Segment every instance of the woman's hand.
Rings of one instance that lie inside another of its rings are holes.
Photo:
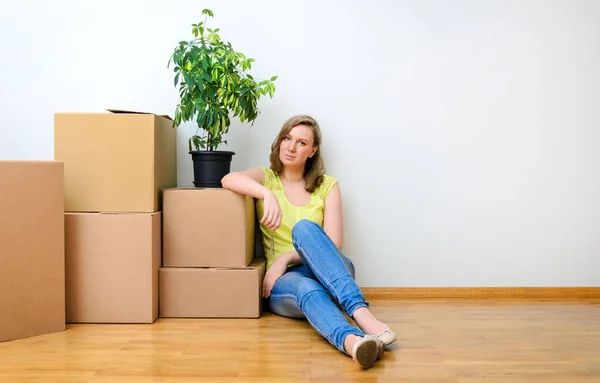
[[[264,212],[263,216],[260,221],[265,226],[272,231],[275,231],[281,225],[282,215],[281,209],[276,196],[272,191],[268,190],[265,193],[263,200],[264,202]]]
[[[275,283],[287,270],[288,265],[291,254],[289,253],[283,253],[271,266],[267,271],[263,280],[262,291],[262,295],[264,298],[268,298]]]

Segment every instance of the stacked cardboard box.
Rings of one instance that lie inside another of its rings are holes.
[[[163,221],[163,266],[160,270],[160,317],[221,317],[256,318],[262,315],[262,301],[260,291],[265,270],[265,261],[255,249],[256,220],[255,215],[254,199],[225,189],[217,188],[172,188],[164,190]]]
[[[153,323],[158,316],[158,272],[161,262],[161,241],[162,189],[177,186],[175,129],[169,116],[112,110],[107,113],[59,113],[55,115],[55,160],[64,161],[66,297],[66,321],[96,323]]]
[[[52,161],[0,161],[0,329],[0,342],[65,330],[64,259],[64,208],[63,163]]]

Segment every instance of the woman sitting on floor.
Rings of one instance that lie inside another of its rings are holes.
[[[340,187],[336,179],[324,173],[323,161],[320,154],[321,132],[318,123],[311,117],[302,115],[293,117],[286,121],[272,145],[270,157],[271,168],[253,168],[240,172],[232,172],[222,179],[223,187],[244,195],[248,195],[257,199],[257,213],[259,217],[267,263],[267,269],[263,283],[263,297],[268,298],[271,311],[279,315],[294,318],[306,318],[315,330],[341,351],[351,356],[356,363],[364,368],[370,368],[383,354],[385,346],[394,342],[396,337],[389,327],[375,318],[354,279],[354,264],[341,252],[343,231]],[[341,310],[345,311],[356,323],[358,328],[349,323]]]

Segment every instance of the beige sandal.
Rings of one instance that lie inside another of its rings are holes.
[[[397,338],[394,332],[386,325],[386,329],[376,334],[369,334],[369,335],[377,338],[383,342],[385,347],[393,343],[397,340]],[[363,331],[366,335],[366,332],[359,326],[358,326],[361,331]]]
[[[393,343],[397,340],[397,338],[395,334],[387,325],[385,330],[373,336],[377,337],[380,340],[387,346]]]
[[[375,362],[383,356],[385,344],[375,336],[367,335],[365,337],[359,338],[353,346],[351,354],[353,361],[363,368],[367,369],[373,366]]]

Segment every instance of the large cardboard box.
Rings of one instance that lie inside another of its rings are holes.
[[[65,330],[64,243],[64,206],[63,163],[51,161],[0,161],[0,341],[22,338]]]
[[[65,213],[66,263],[66,320],[70,323],[153,323],[158,315],[158,271],[160,267],[161,247],[161,213],[70,213]]]
[[[131,112],[117,113],[55,113],[54,158],[65,162],[65,210],[76,212],[155,212],[161,210],[161,189],[177,186],[176,147],[176,138],[172,120],[168,116]]]
[[[229,190],[220,188],[173,188],[164,190],[163,231],[163,266],[174,267],[223,267],[236,268],[249,266],[255,255],[255,212],[254,199],[248,196],[244,196]]]
[[[160,284],[160,317],[217,317],[258,318],[262,313],[262,300],[261,295],[262,281],[265,271],[265,260],[257,257],[248,267],[235,269],[221,268],[161,268],[159,276]]]

